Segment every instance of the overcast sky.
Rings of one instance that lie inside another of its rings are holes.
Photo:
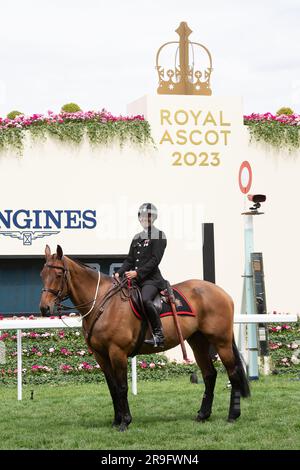
[[[157,49],[165,42],[179,39],[175,31],[181,21],[187,21],[193,32],[189,39],[206,44],[212,55],[214,68],[211,83],[214,96],[243,96],[244,113],[275,111],[282,106],[290,106],[300,114],[300,0],[205,0],[75,0],[15,0],[11,2],[0,0],[0,116],[14,109],[30,114],[49,110],[58,111],[63,103],[73,101],[79,104],[83,110],[105,108],[115,114],[125,114],[127,104],[146,94],[155,94],[157,86],[155,59]]]

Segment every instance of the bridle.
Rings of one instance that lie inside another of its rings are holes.
[[[43,288],[41,292],[49,292],[56,296],[55,301],[55,305],[57,302],[61,302],[69,298],[69,294],[65,295],[67,296],[62,297],[62,293],[66,284],[68,288],[68,284],[67,277],[69,271],[65,264],[65,261],[62,257],[63,266],[55,265],[56,264],[45,263],[45,267],[56,269],[59,269],[63,271],[63,275],[61,278],[61,285],[59,290],[55,290],[51,288],[45,287]]]
[[[83,315],[80,315],[81,319],[85,317],[91,313],[96,303],[97,298],[100,284],[101,274],[98,270],[98,280],[95,295],[93,300],[88,302],[70,307],[67,306],[60,303],[70,298],[68,282],[68,275],[69,271],[65,263],[64,257],[62,257],[63,266],[55,265],[56,264],[45,263],[45,267],[56,269],[59,269],[63,271],[63,275],[61,278],[61,287],[57,290],[48,287],[44,287],[41,292],[49,292],[55,296],[54,304],[57,308],[59,316],[61,317],[61,311],[73,310],[82,307],[86,307],[92,304],[92,305],[88,312]],[[67,294],[64,296],[62,296],[65,287],[67,287]]]

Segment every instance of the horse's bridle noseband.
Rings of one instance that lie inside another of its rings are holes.
[[[66,299],[69,298],[69,294],[65,295],[67,296],[62,297],[62,293],[64,289],[65,285],[64,284],[68,285],[67,277],[68,273],[68,270],[65,265],[64,259],[62,257],[62,261],[64,265],[65,266],[60,266],[53,264],[45,263],[45,267],[56,269],[59,269],[63,271],[63,275],[61,278],[61,285],[59,290],[55,290],[51,288],[44,287],[41,292],[49,292],[56,296],[55,301],[55,305],[57,302],[61,302]]]

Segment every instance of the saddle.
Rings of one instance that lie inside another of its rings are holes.
[[[130,299],[134,308],[136,312],[141,312],[145,319],[146,315],[143,302],[140,288],[136,285],[136,288],[132,288]],[[162,306],[163,302],[168,303],[168,298],[167,296],[168,294],[166,290],[159,292],[156,296],[153,301],[153,304],[159,316],[162,311]]]
[[[143,321],[147,319],[142,299],[141,291],[138,285],[135,282],[130,288],[129,296],[129,300],[131,305],[132,310],[136,317]],[[169,297],[169,293],[167,289],[159,292],[153,300],[153,304],[156,309],[157,313],[162,317],[172,315],[172,310]],[[176,309],[178,315],[182,315],[195,316],[192,308],[188,301],[185,297],[177,288],[173,287],[172,289],[175,299]]]

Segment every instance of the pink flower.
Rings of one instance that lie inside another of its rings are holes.
[[[60,366],[60,370],[65,373],[68,373],[72,371],[73,369],[73,367],[69,365],[65,364],[61,364]]]
[[[37,356],[41,357],[42,356],[42,352],[37,352]]]
[[[49,352],[52,353],[55,351],[55,348],[51,347],[50,349],[49,347]]]
[[[35,318],[35,316],[33,315],[31,315],[27,318],[30,320],[34,320]]]
[[[32,372],[40,372],[38,371],[45,372],[49,372],[53,370],[54,369],[47,367],[49,366],[33,365],[31,368]]]
[[[60,331],[59,330],[58,335],[60,338],[64,338],[65,334],[64,331]]]
[[[4,119],[0,118],[0,129],[6,129],[12,127],[24,128],[33,125],[37,122],[44,122],[50,125],[53,123],[61,123],[79,120],[83,121],[96,120],[103,123],[109,122],[128,121],[128,122],[135,121],[144,121],[144,115],[126,116],[114,116],[104,109],[100,111],[87,111],[85,112],[81,111],[74,113],[67,113],[63,112],[56,114],[49,109],[46,115],[39,114],[35,114],[28,116],[21,115],[12,120],[6,118]],[[244,120],[262,120],[267,119],[266,115],[257,115],[253,114],[250,116],[244,116]],[[287,116],[279,118],[286,120]],[[293,119],[297,118],[296,114]],[[288,119],[292,119],[291,115]]]
[[[67,355],[65,356],[70,355],[73,354],[66,348],[61,348],[61,349],[60,351],[62,355]]]
[[[147,362],[143,361],[139,361],[139,363],[140,367],[144,369],[147,368]]]
[[[0,339],[1,341],[5,339],[9,338],[9,333],[3,333],[0,337]]]
[[[0,320],[3,320],[4,318],[4,316],[2,315],[0,315]]]
[[[154,367],[155,369],[155,363],[151,362],[149,365],[149,368],[153,369]]]
[[[29,337],[32,338],[36,338],[40,337],[40,334],[39,334],[35,332],[30,332]]]
[[[85,370],[91,370],[94,368],[91,365],[86,362],[84,362],[80,364],[78,368],[80,370],[84,369]]]

